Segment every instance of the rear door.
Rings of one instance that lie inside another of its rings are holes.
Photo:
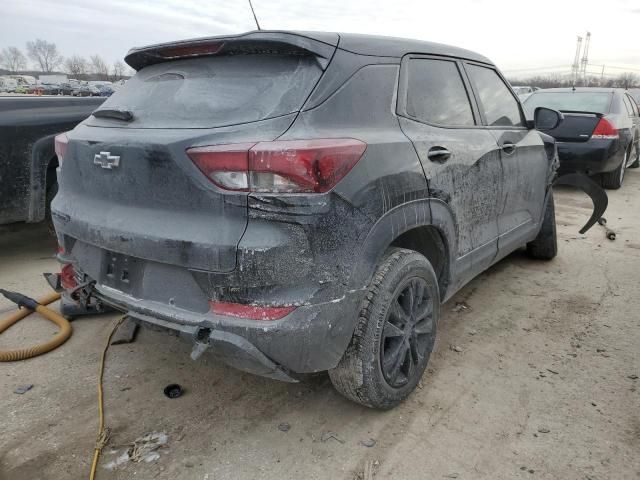
[[[521,244],[535,229],[542,216],[545,196],[548,184],[549,160],[542,141],[537,131],[526,128],[526,121],[519,102],[497,70],[488,66],[466,62],[465,67],[478,101],[482,121],[487,131],[494,135],[500,150],[502,183],[503,187],[498,211],[499,255],[504,256]]]
[[[438,57],[412,55],[403,58],[398,103],[398,111],[401,128],[412,141],[420,158],[428,183],[431,196],[446,203],[453,216],[458,234],[457,252],[459,281],[463,283],[487,267],[496,255],[498,227],[496,219],[503,195],[500,156],[496,140],[489,131],[483,128],[467,81],[461,70],[460,61]]]

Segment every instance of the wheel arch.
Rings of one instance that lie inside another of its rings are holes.
[[[365,241],[362,258],[353,275],[355,284],[368,285],[379,263],[390,247],[397,247],[413,250],[425,256],[431,263],[438,277],[441,300],[448,298],[448,289],[456,283],[453,277],[457,239],[454,217],[449,207],[441,200],[431,198],[407,202],[387,212],[374,224]]]
[[[47,191],[49,187],[49,183],[56,180],[55,171],[58,165],[58,161],[55,151],[54,141],[55,135],[48,135],[35,141],[32,146],[31,165],[31,193],[28,222],[37,222],[42,221],[45,217]]]

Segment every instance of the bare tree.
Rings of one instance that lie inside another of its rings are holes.
[[[87,60],[83,57],[78,55],[74,55],[67,58],[64,63],[64,68],[66,72],[76,78],[86,74],[88,70],[88,64]]]
[[[109,80],[109,68],[106,62],[101,56],[96,54],[90,57],[91,67],[91,72],[97,76],[99,80]]]
[[[126,68],[125,64],[121,61],[119,60],[115,62],[114,63],[112,69],[112,79],[115,81],[122,79],[124,76]]]
[[[21,50],[16,47],[5,47],[0,53],[0,64],[12,72],[16,72],[25,69],[27,65],[26,57]]]
[[[640,87],[640,75],[632,72],[626,72],[614,78],[603,77],[596,75],[590,75],[585,78],[579,78],[574,86],[578,87],[585,86],[598,87],[614,87],[629,88]],[[573,81],[569,76],[557,74],[549,74],[515,79],[517,78],[508,79],[512,85],[529,85],[541,88],[568,87],[573,87]]]
[[[62,63],[63,57],[58,52],[57,47],[54,43],[50,43],[41,39],[37,39],[34,41],[27,42],[27,51],[29,56],[39,67],[41,71],[47,72],[51,72]]]
[[[630,72],[626,72],[621,74],[614,79],[614,85],[618,87],[625,88],[632,88],[640,85],[640,77],[638,74]]]

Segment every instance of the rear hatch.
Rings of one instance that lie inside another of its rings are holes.
[[[261,32],[237,37],[208,39],[133,50],[127,57],[128,64],[141,70],[102,105],[90,118],[68,135],[69,139],[61,169],[60,190],[53,204],[54,218],[58,232],[66,247],[78,240],[103,250],[105,255],[120,254],[199,270],[227,272],[235,268],[237,246],[247,226],[247,193],[222,190],[212,183],[194,164],[184,151],[189,147],[275,140],[288,129],[321,76],[336,45],[298,35]]]
[[[565,119],[557,128],[545,132],[561,142],[585,142],[590,139],[600,120],[604,116],[610,111],[613,94],[608,92],[587,92],[579,91],[552,92],[538,91],[531,95],[524,103],[528,116],[532,117],[536,107],[545,107],[563,112]]]

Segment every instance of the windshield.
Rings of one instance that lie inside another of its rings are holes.
[[[132,112],[134,120],[124,125],[116,120],[91,117],[87,124],[95,126],[124,126],[132,128],[210,128],[257,121],[288,114],[299,110],[319,78],[322,71],[312,56],[250,54],[246,55],[194,58],[160,63],[142,69],[104,103],[101,108],[127,110]]]
[[[591,92],[569,91],[567,92],[535,92],[524,101],[524,105],[527,110],[532,113],[538,107],[544,107],[562,111],[576,111],[600,113],[604,114],[609,113],[612,97],[612,93],[596,92]]]

